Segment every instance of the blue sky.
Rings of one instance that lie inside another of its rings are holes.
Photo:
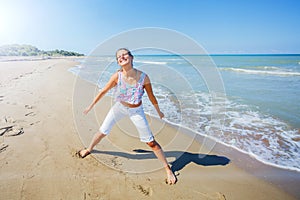
[[[114,35],[133,29],[147,27],[160,27],[174,30],[189,36],[203,46],[208,53],[300,53],[300,1],[296,0],[150,0],[53,0],[49,1],[31,0],[0,0],[0,45],[15,43],[22,44],[31,44],[43,50],[61,49],[74,51],[87,54],[97,47],[101,43]]]

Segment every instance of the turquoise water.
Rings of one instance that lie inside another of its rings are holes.
[[[134,66],[146,72],[150,77],[153,87],[161,108],[169,122],[192,129],[200,134],[212,137],[216,140],[238,149],[255,157],[262,162],[284,168],[300,170],[300,100],[300,55],[213,55],[209,57],[193,55],[187,56],[165,55],[136,55],[134,61]],[[96,57],[87,59],[81,65],[69,70],[82,78],[96,84],[101,88],[107,81],[112,73],[119,69],[113,57]],[[219,90],[226,92],[219,101],[212,102],[213,93],[210,89],[220,85],[224,86]],[[208,66],[217,68],[215,74],[221,78],[209,81],[213,76],[200,72]],[[143,99],[145,111],[152,115],[156,115],[155,111],[145,95]],[[193,66],[189,60],[194,60]],[[213,112],[217,113],[212,117]],[[210,65],[215,62],[215,66]]]
[[[231,96],[235,96],[239,98],[247,104],[254,106],[258,106],[260,111],[283,120],[291,126],[300,129],[300,123],[300,56],[276,56],[267,55],[263,56],[213,56],[213,59],[218,67],[221,71],[225,86],[227,95]]]

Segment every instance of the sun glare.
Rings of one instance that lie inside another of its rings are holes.
[[[14,43],[16,41],[18,34],[19,36],[22,32],[23,25],[22,24],[23,19],[22,13],[19,8],[13,5],[7,3],[10,1],[1,1],[0,4],[0,44]]]
[[[4,12],[6,11],[0,8],[0,33],[2,33],[7,28],[9,23],[8,21],[8,17],[6,12]]]

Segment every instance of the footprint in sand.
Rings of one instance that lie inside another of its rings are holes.
[[[4,137],[5,136],[7,137],[20,135],[24,133],[23,128],[16,126],[17,127],[13,127],[4,133]]]
[[[26,104],[25,107],[27,109],[33,109],[33,106],[29,105]]]
[[[3,143],[1,143],[0,146],[0,153],[4,151],[5,151],[8,146],[7,144]]]
[[[5,116],[1,121],[0,128],[0,136],[7,136],[5,137],[11,136],[15,136],[20,135],[24,133],[23,128],[19,126],[16,124],[14,123],[16,122],[13,118],[9,116]]]
[[[7,132],[11,131],[13,127],[13,125],[7,125],[0,128],[0,136],[2,136]]]
[[[36,115],[36,113],[32,111],[25,114],[26,117],[28,117],[28,116],[32,117]],[[34,106],[26,104],[24,107],[29,110],[31,110],[35,108]],[[33,122],[29,124],[31,126],[36,124],[40,122],[41,121],[35,121],[37,122]]]
[[[204,193],[197,191],[194,190],[195,193],[202,196],[206,199],[217,200],[226,200],[226,196],[222,193],[221,192],[217,192],[212,194]]]
[[[10,116],[4,116],[1,121],[3,123],[14,123],[17,121],[15,119]]]
[[[137,190],[143,194],[143,195],[148,196],[152,196],[153,192],[152,188],[147,186],[138,185],[134,185],[133,188]]]
[[[225,195],[219,192],[217,193],[218,199],[219,200],[226,200],[226,199]]]
[[[26,113],[25,116],[33,116],[37,115],[33,112],[28,112],[30,113]]]
[[[114,167],[118,168],[118,167],[122,166],[122,162],[120,162],[118,157],[114,157],[111,161],[111,162],[113,166]]]
[[[33,122],[28,125],[32,126],[39,123],[41,121],[35,121],[37,122]]]

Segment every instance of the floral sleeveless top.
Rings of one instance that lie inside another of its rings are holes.
[[[124,81],[124,80],[122,77],[122,73],[120,70],[118,73],[118,81],[115,93],[115,100],[118,102],[125,102],[131,104],[138,104],[141,102],[143,94],[144,94],[144,82],[146,75],[144,72],[141,73],[140,78],[135,84],[132,84],[132,85]]]

